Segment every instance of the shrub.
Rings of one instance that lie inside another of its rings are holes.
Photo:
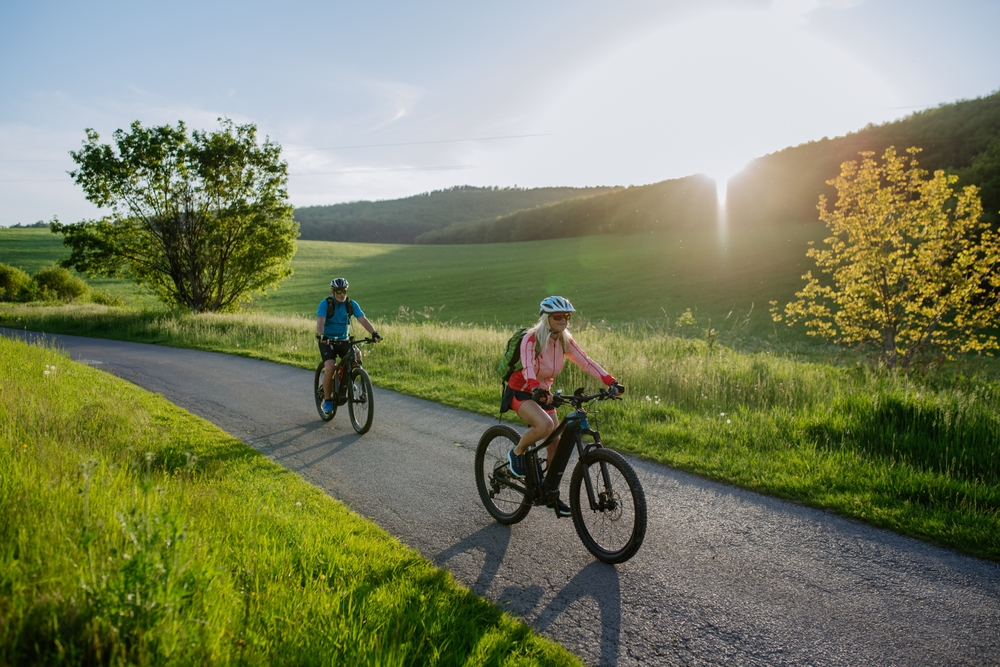
[[[90,293],[90,286],[80,278],[71,274],[66,268],[55,266],[40,269],[34,274],[33,278],[39,289],[42,297],[47,300],[71,301],[85,297]]]
[[[18,268],[0,263],[0,301],[17,301],[21,302],[30,300],[34,291],[34,286],[32,278],[25,272]]]
[[[93,290],[90,294],[90,301],[95,304],[116,307],[124,307],[126,304],[125,300],[119,295],[115,295],[99,290]]]

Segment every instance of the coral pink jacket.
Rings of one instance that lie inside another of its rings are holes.
[[[586,372],[608,386],[615,382],[615,378],[610,375],[587,355],[578,345],[575,340],[571,340],[568,350],[563,352],[561,340],[549,338],[544,349],[536,357],[536,339],[534,331],[523,336],[520,346],[521,362],[524,368],[511,375],[508,383],[511,388],[520,391],[530,391],[537,387],[550,390],[555,379],[562,370],[567,357]]]

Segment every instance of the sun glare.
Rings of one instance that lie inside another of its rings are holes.
[[[730,165],[719,165],[714,169],[710,170],[709,175],[715,181],[717,198],[717,211],[716,215],[717,229],[717,239],[721,247],[725,246],[728,234],[727,195],[729,181],[746,165],[734,166]]]

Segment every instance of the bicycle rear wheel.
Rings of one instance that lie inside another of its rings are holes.
[[[597,558],[606,563],[615,564],[627,561],[638,551],[644,539],[647,523],[647,507],[643,489],[636,474],[628,462],[616,452],[603,448],[598,448],[591,451],[575,466],[570,484],[570,505],[575,528],[587,549]],[[591,507],[586,482],[588,478],[593,491],[596,507]]]
[[[509,425],[495,425],[486,430],[481,437],[476,451],[475,464],[476,485],[482,501],[489,514],[498,522],[507,525],[519,522],[530,512],[531,505],[523,491],[524,480],[517,480],[510,475],[507,457],[508,452],[517,445],[521,435]]]
[[[313,391],[316,403],[317,410],[322,420],[328,422],[334,418],[337,408],[336,402],[334,401],[332,412],[327,413],[323,411],[322,405],[324,401],[324,393],[323,384],[325,376],[325,363],[321,361],[316,370],[313,387]]]
[[[348,387],[348,404],[351,423],[357,433],[364,434],[371,428],[374,410],[372,386],[367,372],[361,368],[357,368],[351,371],[350,377],[351,381]]]

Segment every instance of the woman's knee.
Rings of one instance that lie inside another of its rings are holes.
[[[551,419],[547,418],[543,420],[540,420],[536,427],[543,433],[543,437],[548,437],[554,430],[556,426]]]

